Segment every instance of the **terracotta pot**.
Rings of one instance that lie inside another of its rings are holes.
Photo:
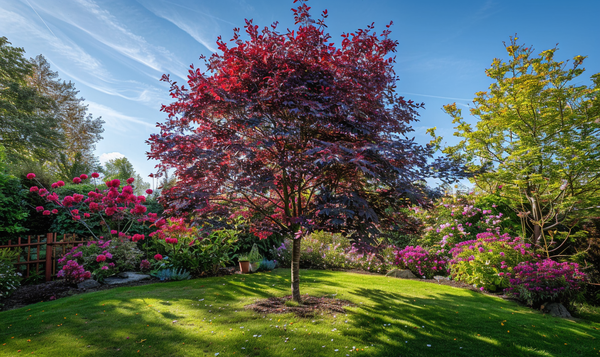
[[[249,272],[250,268],[250,262],[248,261],[239,261],[240,271],[241,269],[242,274],[246,274]]]

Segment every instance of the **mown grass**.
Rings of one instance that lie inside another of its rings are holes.
[[[301,271],[302,293],[319,296],[328,295],[349,300],[357,305],[344,314],[316,316],[312,318],[299,318],[290,314],[278,315],[260,315],[243,308],[258,299],[289,294],[290,276],[288,271],[280,269],[274,272],[212,278],[120,288],[75,296],[0,313],[0,356],[36,355],[41,356],[262,356],[588,356],[597,355],[600,349],[600,325],[597,319],[571,321],[554,318],[501,299],[462,289],[441,285],[378,276],[326,271]]]

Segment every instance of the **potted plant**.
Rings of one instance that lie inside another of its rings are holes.
[[[240,255],[239,257],[238,255],[238,260],[240,268],[242,274],[247,274],[250,270],[250,260],[248,256],[249,255]]]
[[[262,257],[259,252],[256,244],[254,244],[248,256],[248,257],[250,264],[250,270],[251,272],[255,272],[259,269],[261,261],[262,261]]]

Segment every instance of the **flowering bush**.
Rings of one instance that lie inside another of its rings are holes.
[[[101,281],[105,278],[118,272],[111,251],[111,240],[106,241],[101,240],[97,241],[91,241],[86,244],[79,244],[78,246],[71,248],[73,249],[58,260],[59,264],[63,265],[63,269],[65,265],[74,264],[68,262],[74,262],[75,264],[79,264],[85,269],[91,271],[96,280]],[[75,265],[66,270],[75,269]]]
[[[150,270],[151,266],[151,264],[149,260],[143,259],[140,263],[140,271],[146,271]]]
[[[397,250],[395,246],[390,245],[384,246],[379,246],[379,248],[362,246],[363,247],[358,247],[357,245],[353,244],[350,250],[346,252],[346,258],[349,262],[351,268],[377,273],[385,273],[393,268],[395,264],[396,254]]]
[[[575,296],[583,292],[585,282],[587,278],[585,274],[580,271],[578,264],[565,262],[561,263],[548,259],[536,262],[522,262],[513,269],[509,282],[510,286],[505,291],[509,294],[530,305],[551,302],[557,302],[569,304]]]
[[[0,260],[0,298],[4,298],[10,296],[20,285],[21,277],[22,275],[15,268],[12,263]]]
[[[102,190],[96,186],[96,180],[93,180],[93,189],[86,194],[76,193],[59,195],[60,188],[65,186],[65,182],[59,181],[51,184],[51,188],[54,192],[50,191],[42,186],[40,182],[35,179],[35,174],[29,173],[26,178],[36,181],[41,187],[32,186],[29,192],[34,192],[45,200],[50,207],[39,206],[35,209],[45,215],[56,215],[61,210],[67,213],[72,220],[79,222],[97,239],[96,232],[94,225],[100,223],[106,226],[107,234],[112,238],[112,230],[125,233],[133,226],[133,222],[143,223],[147,222],[154,223],[158,218],[156,213],[147,213],[146,197],[142,195],[138,196],[133,193],[133,187],[128,184],[122,187],[120,180],[116,179],[105,182],[106,188]],[[78,185],[89,179],[88,175],[83,174],[72,179],[73,185]],[[96,172],[90,175],[94,179],[99,176]],[[128,183],[133,182],[131,178]]]
[[[445,258],[438,255],[443,253],[443,250],[438,252],[430,251],[420,246],[412,247],[414,246],[408,246],[404,249],[397,252],[397,257],[396,264],[403,268],[408,269],[416,275],[422,277],[429,279],[436,275],[445,275],[448,273],[447,268],[447,262]]]
[[[524,244],[519,237],[511,238],[508,234],[500,235],[489,232],[477,234],[477,239],[463,242],[458,244],[451,250],[450,270],[453,278],[474,285],[482,290],[495,291],[508,287],[510,274],[513,268],[522,262],[532,260],[534,256],[530,244]]]
[[[91,274],[89,271],[85,271],[84,267],[73,260],[69,260],[61,269],[57,274],[57,277],[64,279],[67,283],[72,284],[76,284],[85,280],[91,278]]]
[[[358,269],[375,272],[384,273],[390,269],[394,264],[395,250],[394,246],[383,246],[378,249],[368,246],[359,246],[350,243],[348,239],[339,234],[333,234],[321,232],[316,232],[302,240],[300,259],[300,268],[329,269]],[[288,268],[291,264],[292,239],[286,239],[278,246],[274,246],[271,250],[271,254],[280,266]]]
[[[499,212],[495,213],[497,206],[494,203],[490,209],[483,209],[474,205],[474,202],[470,202],[465,198],[459,198],[455,200],[451,200],[447,198],[443,198],[432,208],[427,210],[417,207],[412,207],[415,214],[424,224],[424,230],[420,245],[430,247],[452,248],[455,244],[472,239],[477,234],[483,232],[489,232],[500,234],[502,230],[502,224],[505,219],[503,213]]]

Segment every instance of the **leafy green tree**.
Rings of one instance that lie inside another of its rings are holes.
[[[28,216],[28,212],[24,209],[23,202],[26,197],[26,191],[24,191],[19,179],[5,172],[5,161],[6,159],[5,150],[0,144],[0,244],[4,243],[12,236],[13,238],[20,233],[25,232],[26,228],[23,225],[25,220]]]
[[[29,159],[50,158],[61,145],[63,137],[58,121],[49,111],[53,104],[51,98],[41,95],[36,89],[29,86],[26,81],[27,77],[32,74],[32,65],[23,57],[24,49],[16,47],[12,47],[6,37],[0,37],[0,144],[6,148],[7,161],[11,162]]]
[[[89,114],[83,98],[78,97],[78,92],[72,82],[61,81],[58,77],[58,73],[51,70],[50,65],[43,55],[39,55],[30,59],[32,70],[27,80],[29,86],[36,89],[39,94],[51,100],[51,105],[46,112],[58,121],[64,140],[61,144],[62,148],[47,164],[60,180],[68,180],[76,176],[89,173],[96,170],[99,165],[98,158],[94,155],[95,143],[102,139],[101,134],[104,130],[102,126],[104,122],[100,117],[94,118]]]
[[[572,61],[555,61],[556,47],[535,55],[533,48],[518,44],[515,36],[505,47],[509,57],[507,62],[495,58],[486,73],[493,81],[488,91],[477,92],[470,114],[478,119],[475,125],[469,124],[455,104],[446,105],[444,109],[451,116],[456,127],[455,135],[462,139],[459,144],[445,148],[444,152],[467,162],[473,174],[472,182],[485,193],[497,195],[506,199],[522,220],[523,231],[538,247],[545,247],[548,254],[553,250],[555,254],[560,253],[550,244],[557,229],[567,233],[579,220],[597,210],[600,190],[600,74],[591,75],[591,85],[586,85],[582,79],[584,56],[575,56]]]
[[[122,158],[112,159],[105,163],[105,166],[102,171],[105,181],[109,180],[118,179],[123,182],[130,178],[134,178],[134,182],[132,186],[136,195],[143,195],[146,190],[150,188],[150,184],[144,181],[140,175],[136,173],[130,161],[125,157]]]

